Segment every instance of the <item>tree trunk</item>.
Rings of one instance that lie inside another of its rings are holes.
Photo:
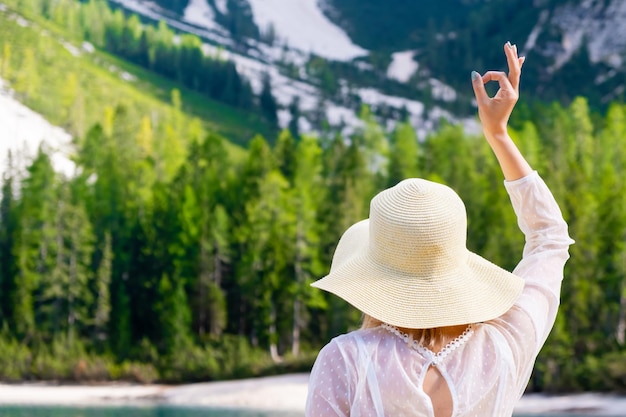
[[[214,305],[211,306],[211,316],[209,326],[209,331],[211,335],[217,336],[221,335],[224,325],[221,311],[219,311],[222,305]],[[215,245],[213,260],[213,265],[212,280],[216,289],[220,289],[222,277],[221,270],[221,255],[217,241]]]
[[[292,353],[295,358],[299,355],[301,327],[302,323],[301,311],[300,288],[304,282],[302,263],[303,265],[303,255],[302,255],[305,244],[302,231],[302,225],[299,220],[297,227],[296,242],[296,249],[294,270],[295,274],[297,290],[294,298],[293,313],[292,342]]]
[[[619,311],[618,321],[616,329],[616,340],[619,345],[623,346],[625,341],[626,325],[626,288],[623,288],[621,293]]]
[[[200,241],[200,257],[199,261],[200,267],[198,285],[198,332],[201,337],[205,335],[206,331],[205,325],[207,320],[206,305],[208,280],[210,279],[207,264],[207,251],[205,246],[204,235]]]
[[[270,354],[272,359],[274,363],[281,363],[282,359],[278,353],[277,340],[276,320],[276,316],[275,307],[273,306],[271,307],[270,318],[269,334],[270,338]]]
[[[77,258],[75,242],[72,242],[72,248],[70,258],[69,278],[68,297],[68,345],[73,344],[74,326],[75,326],[76,314],[74,306],[74,292],[73,288],[77,280]]]
[[[622,285],[620,299],[618,320],[616,328],[616,333],[615,335],[617,343],[621,346],[623,346],[626,340],[626,284],[623,280]],[[626,252],[621,255],[621,262],[622,270],[626,270]]]
[[[300,326],[299,324],[301,320],[301,313],[300,315],[301,304],[300,300],[297,298],[295,298],[293,307],[294,311],[292,335],[292,353],[295,358],[299,355],[300,341]]]

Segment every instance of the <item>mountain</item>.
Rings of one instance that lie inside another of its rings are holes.
[[[286,2],[279,0],[228,0],[224,1],[204,0],[193,0],[182,2],[163,1],[158,4],[136,0],[113,0],[109,3],[154,21],[162,20],[177,31],[195,34],[203,40],[205,53],[235,62],[238,73],[248,80],[257,96],[261,94],[264,78],[269,77],[272,93],[278,102],[278,122],[283,127],[295,124],[292,120],[294,113],[298,115],[298,128],[302,132],[327,129],[351,131],[362,123],[359,116],[363,104],[369,105],[379,120],[393,125],[393,121],[409,118],[421,137],[435,128],[442,118],[455,122],[460,120],[475,130],[474,114],[469,96],[459,97],[456,92],[435,77],[424,76],[414,82],[417,66],[410,53],[384,54],[368,50],[356,44],[340,26],[332,20],[314,0]]]
[[[319,130],[324,124],[348,130],[359,124],[358,115],[361,104],[368,104],[379,118],[389,123],[408,117],[421,136],[436,127],[441,118],[463,122],[472,130],[475,111],[468,80],[471,70],[504,69],[502,46],[507,39],[517,44],[522,54],[527,56],[523,79],[523,95],[526,100],[544,102],[556,100],[566,104],[579,95],[587,96],[593,109],[603,110],[610,101],[622,99],[625,82],[623,57],[626,53],[626,3],[620,0],[442,0],[434,2],[363,0],[156,0],[109,0],[113,4],[152,20],[164,20],[178,31],[192,33],[202,38],[208,51],[234,61],[239,72],[250,81],[255,92],[260,95],[264,74],[269,76],[273,93],[278,102],[278,118],[281,126],[287,126],[293,117],[293,104],[297,104],[300,130]]]
[[[502,67],[500,45],[506,40],[516,42],[522,54],[528,58],[524,76],[525,92],[542,101],[558,100],[569,103],[576,95],[585,95],[596,107],[601,107],[611,100],[621,98],[624,84],[624,70],[623,57],[626,51],[626,3],[618,0],[596,1],[591,0],[479,1],[446,0],[427,5],[415,2],[400,2],[395,10],[386,13],[384,3],[380,1],[365,2],[370,6],[359,8],[357,2],[349,0],[334,0],[329,7],[330,12],[357,44],[376,51],[390,51],[402,49],[417,49],[417,60],[444,81],[457,89],[465,87],[467,70],[474,68],[481,69]],[[403,17],[398,11],[403,11],[414,19]],[[370,27],[382,27],[379,34]]]

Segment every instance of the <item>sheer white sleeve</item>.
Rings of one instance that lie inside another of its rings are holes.
[[[350,416],[350,409],[352,401],[352,391],[351,382],[354,375],[352,360],[344,349],[339,346],[336,339],[334,339],[320,351],[310,375],[309,388],[305,411],[307,417],[335,416],[346,417]]]

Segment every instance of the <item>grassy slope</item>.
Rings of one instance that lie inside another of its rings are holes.
[[[55,124],[70,129],[76,114],[71,110],[70,97],[79,94],[83,99],[82,123],[83,131],[96,123],[102,122],[106,107],[124,105],[130,110],[130,114],[139,118],[146,116],[152,120],[155,131],[165,131],[165,126],[176,124],[175,108],[171,105],[171,89],[178,88],[181,92],[183,110],[178,123],[182,128],[176,131],[176,135],[189,135],[192,129],[217,132],[235,144],[243,145],[258,132],[271,139],[271,129],[259,116],[230,107],[183,88],[171,81],[101,51],[90,53],[82,51],[77,55],[71,52],[66,45],[71,45],[79,51],[81,40],[68,40],[62,29],[54,26],[49,21],[19,22],[11,11],[0,12],[0,61],[6,44],[10,45],[10,58],[9,70],[0,75],[9,81],[10,85],[18,90],[17,98]],[[27,50],[34,52],[34,75],[29,77],[27,84],[36,86],[30,94],[23,92],[18,80],[25,72]],[[72,76],[77,82],[79,93],[72,93],[71,81]],[[232,153],[241,156],[242,150],[237,146],[231,146]],[[123,71],[133,76],[132,81],[123,80],[122,75]]]

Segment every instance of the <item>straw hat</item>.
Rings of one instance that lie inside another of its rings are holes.
[[[409,328],[431,328],[481,322],[496,318],[509,310],[522,291],[524,283],[521,278],[499,267],[468,250],[466,246],[467,218],[464,204],[458,195],[448,186],[421,179],[407,179],[375,196],[370,205],[370,218],[354,224],[341,237],[334,255],[330,273],[311,285],[336,294],[366,314],[391,325]]]

